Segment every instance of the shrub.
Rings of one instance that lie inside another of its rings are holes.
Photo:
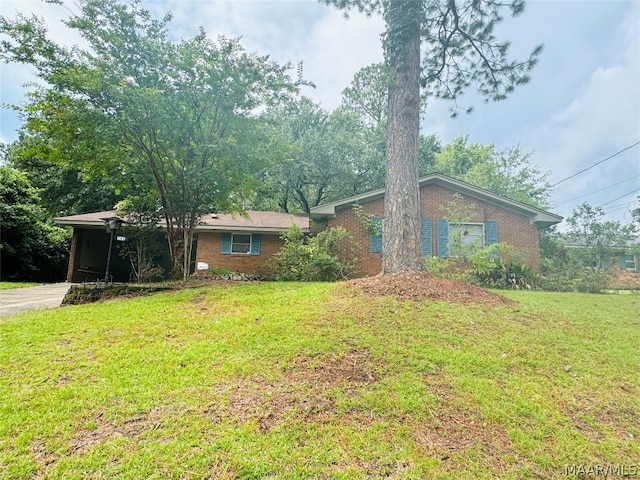
[[[503,243],[498,243],[483,248],[467,257],[455,257],[446,259],[437,257],[425,259],[425,264],[428,272],[437,277],[466,280],[477,285],[494,288],[535,288],[539,283],[539,276],[526,265],[519,254],[510,245]]]
[[[498,243],[481,249],[469,257],[471,267],[468,276],[470,282],[477,284],[494,288],[536,288],[539,284],[539,275],[526,265],[521,255],[509,245],[504,243]]]
[[[541,263],[541,268],[544,290],[570,292],[597,293],[602,293],[609,288],[615,276],[613,272],[609,270],[605,270],[594,267],[585,267],[580,260],[572,255],[568,255],[563,258],[556,257],[552,258],[544,258]]]
[[[346,230],[340,226],[326,230],[313,237],[306,237],[300,228],[293,225],[281,236],[285,244],[269,263],[269,267],[276,280],[295,281],[334,281],[348,278],[353,270],[356,259],[356,245]]]

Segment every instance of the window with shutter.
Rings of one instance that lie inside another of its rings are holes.
[[[445,219],[437,219],[437,253],[438,257],[444,258],[448,258],[449,254],[449,250],[448,246],[449,240],[449,222]]]
[[[261,243],[261,234],[255,234],[223,233],[222,237],[221,254],[249,254],[255,256],[260,255]]]
[[[432,248],[432,222],[431,218],[423,218],[421,228],[421,237],[422,249],[423,255],[431,257],[433,255]]]
[[[372,225],[374,225],[376,231],[370,233],[370,253],[382,253],[382,235],[377,233],[382,230],[382,224],[383,218],[375,216],[371,218]]]

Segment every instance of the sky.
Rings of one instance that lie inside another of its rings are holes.
[[[434,100],[427,105],[421,124],[422,134],[437,134],[443,145],[460,135],[468,136],[468,143],[493,144],[499,150],[515,147],[531,155],[528,161],[549,174],[550,183],[556,184],[551,211],[565,217],[579,204],[585,201],[604,208],[608,219],[630,223],[629,210],[637,206],[640,193],[640,33],[640,2],[607,0],[529,0],[522,15],[512,19],[505,11],[505,20],[497,29],[498,38],[511,40],[511,55],[523,60],[537,44],[544,44],[544,51],[529,83],[519,88],[504,102],[486,103],[472,89],[457,101],[461,107],[474,106],[473,113],[450,118],[451,103]],[[159,17],[170,11],[174,14],[169,31],[177,38],[192,37],[201,25],[212,39],[221,35],[240,38],[246,50],[269,56],[279,62],[304,63],[304,78],[315,83],[316,89],[307,87],[301,92],[331,111],[340,104],[342,90],[347,87],[358,70],[383,59],[380,36],[385,25],[379,17],[367,17],[353,11],[347,19],[340,10],[311,0],[143,0],[143,6]],[[17,12],[36,13],[46,20],[52,37],[63,44],[81,43],[81,39],[61,25],[61,20],[77,9],[73,2],[64,1],[65,6],[48,5],[38,0],[0,0],[0,15],[12,18]],[[0,64],[0,100],[2,104],[21,104],[28,89],[23,85],[35,79],[30,67]],[[13,110],[1,109],[0,114],[0,143],[16,141],[20,121]],[[587,171],[565,180],[583,169]]]

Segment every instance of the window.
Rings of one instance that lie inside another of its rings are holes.
[[[625,269],[632,270],[636,270],[636,263],[635,256],[632,254],[629,254],[625,255]]]
[[[449,223],[449,247],[453,256],[465,256],[476,251],[485,245],[484,236],[484,225],[473,223],[457,224]]]
[[[226,233],[222,233],[221,252],[224,255],[234,254],[249,255],[260,255],[262,234]]]
[[[436,223],[437,246],[436,251],[438,256],[442,258],[446,258],[450,256],[466,256],[488,245],[492,245],[498,243],[498,223],[495,221],[488,221],[484,224],[480,223],[449,223],[445,218],[439,218]]]
[[[232,234],[231,249],[231,253],[248,254],[251,252],[251,234]]]

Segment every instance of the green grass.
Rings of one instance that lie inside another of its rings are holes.
[[[305,479],[404,478],[481,479],[566,478],[566,465],[637,465],[640,458],[640,300],[633,296],[505,292],[517,304],[508,307],[466,306],[342,295],[342,287],[329,284],[266,283],[190,290],[26,314],[0,320],[0,478],[245,478]]]
[[[4,281],[0,281],[0,290],[12,289],[21,288],[31,287],[41,285],[41,283],[29,282],[16,282]]]

